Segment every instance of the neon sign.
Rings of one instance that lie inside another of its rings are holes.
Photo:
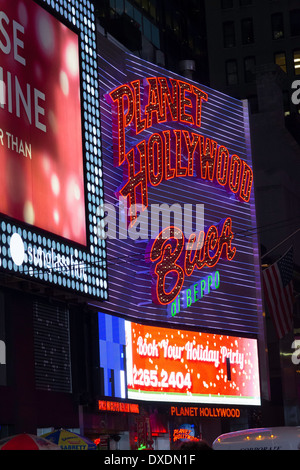
[[[182,441],[199,441],[199,439],[195,437],[195,431],[193,427],[191,426],[185,425],[187,426],[176,429],[173,430],[173,442],[175,442],[179,440]]]
[[[221,186],[225,187],[243,201],[249,202],[254,174],[248,164],[237,155],[230,155],[226,146],[189,130],[174,129],[152,133],[147,141],[143,140],[127,151],[126,130],[130,130],[136,136],[143,131],[151,127],[154,123],[177,122],[200,128],[201,120],[202,101],[208,101],[208,95],[199,88],[180,80],[170,79],[170,86],[166,77],[151,77],[144,80],[144,92],[141,97],[141,81],[137,80],[118,87],[105,96],[111,101],[114,130],[114,161],[116,166],[124,165],[124,182],[118,193],[129,200],[131,222],[137,217],[135,208],[138,203],[148,207],[148,185],[157,186],[164,180],[170,180],[176,177],[195,176],[200,179],[214,182]],[[129,144],[135,139],[129,136]],[[183,159],[187,161],[186,165],[183,164]]]
[[[202,417],[225,418],[240,418],[241,413],[239,408],[227,408],[211,407],[213,408],[207,407],[182,407],[172,406],[170,409],[171,416],[191,416]]]
[[[132,413],[139,413],[139,404],[120,402],[102,400],[98,400],[98,407],[99,411],[104,411]]]
[[[259,330],[258,314],[261,310],[258,243],[255,230],[256,226],[248,111],[246,103],[194,82],[129,54],[99,36],[99,62],[103,168],[105,207],[101,207],[96,215],[100,229],[105,228],[109,260],[108,270],[111,287],[109,301],[104,305],[105,310],[135,321],[166,321],[167,315],[175,327],[185,325],[208,330],[216,328],[237,333],[257,334]],[[188,289],[201,289],[199,282],[217,271],[221,278],[220,286],[196,301]]]
[[[181,308],[186,308],[190,306],[194,303],[202,299],[204,295],[208,294],[214,290],[219,288],[220,282],[220,275],[219,270],[203,278],[192,285],[188,288],[181,291],[180,295],[171,303],[167,304],[167,312],[168,316],[174,316],[179,313]]]
[[[234,154],[230,157],[228,149],[223,145],[194,132],[180,129],[173,129],[153,133],[146,139],[132,145],[140,133],[151,128],[154,123],[178,122],[194,128],[201,128],[202,101],[208,102],[208,95],[199,88],[184,81],[162,77],[150,77],[143,80],[143,94],[141,90],[141,80],[136,80],[118,87],[106,95],[107,100],[111,102],[114,130],[113,135],[114,163],[117,167],[123,165],[123,184],[115,193],[128,200],[130,223],[134,224],[138,217],[137,205],[141,204],[143,209],[148,207],[148,185],[158,187],[163,180],[170,180],[176,177],[196,177],[225,187],[244,202],[249,202],[253,180],[253,172],[247,163]],[[150,241],[146,251],[146,261],[153,262],[155,267],[150,269],[152,281],[151,295],[154,303],[165,305],[172,303],[180,293],[186,277],[191,275],[195,268],[214,267],[222,257],[228,261],[233,260],[237,250],[232,244],[233,234],[231,216],[219,221],[218,226],[212,225],[205,231],[200,231],[197,238],[194,232],[187,241],[188,249],[185,249],[185,236],[177,226],[164,227],[154,240]],[[166,233],[171,233],[169,239]]]
[[[188,242],[188,249],[185,248],[185,238],[180,229],[173,227],[173,236],[166,240],[164,234],[165,230],[169,230],[169,228],[163,230],[159,235],[146,249],[150,251],[149,260],[156,263],[155,268],[151,270],[154,288],[152,290],[152,298],[155,303],[166,304],[172,303],[181,290],[186,276],[190,276],[196,268],[200,270],[206,266],[211,267],[215,266],[218,262],[221,256],[230,261],[233,259],[236,253],[236,248],[231,246],[231,241],[233,237],[231,219],[227,218],[219,224],[219,228],[213,225],[206,232],[200,231],[197,241],[194,233],[192,234]],[[168,291],[166,289],[166,278],[171,272],[174,281]]]

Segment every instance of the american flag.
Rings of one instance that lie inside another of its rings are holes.
[[[291,247],[278,261],[263,271],[262,275],[265,298],[270,315],[273,321],[278,338],[281,338],[287,334],[293,327],[293,248]]]

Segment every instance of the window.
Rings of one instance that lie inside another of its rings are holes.
[[[131,4],[126,0],[125,1],[125,6],[124,10],[126,14],[132,18],[133,18],[133,5]]]
[[[133,19],[140,25],[142,25],[142,15],[139,10],[138,11],[135,7],[133,10]]]
[[[233,8],[233,0],[221,0],[221,7],[222,9]]]
[[[294,74],[296,75],[300,75],[300,50],[297,50],[293,52],[293,56],[294,70]]]
[[[290,10],[290,28],[291,36],[295,36],[300,35],[300,9]]]
[[[142,8],[143,9],[147,11],[148,13],[149,9],[149,1],[147,0],[142,0],[141,4]]]
[[[291,105],[290,95],[289,91],[285,90],[283,90],[283,104],[285,116],[286,116],[290,115],[290,103]]]
[[[283,14],[281,13],[274,13],[276,14],[272,14],[271,19],[272,35],[272,39],[276,40],[284,37],[284,33]]]
[[[243,45],[250,44],[254,42],[253,23],[253,22],[252,18],[246,18],[241,21],[242,37],[242,43]]]
[[[159,30],[156,26],[152,25],[151,26],[151,40],[154,46],[156,46],[159,50],[160,46],[160,41]]]
[[[116,0],[115,3],[115,9],[117,13],[121,15],[124,11],[124,4],[123,0]]]
[[[244,70],[245,82],[248,83],[253,82],[255,78],[255,66],[256,62],[255,61],[255,57],[247,57],[245,58],[244,59]]]
[[[149,9],[149,13],[152,18],[156,19],[156,13],[158,9],[156,4],[156,0],[152,1],[151,3],[150,1]]]
[[[237,61],[235,60],[228,60],[226,63],[226,75],[227,85],[237,85],[238,83],[238,76]]]
[[[143,18],[143,33],[147,39],[149,39],[151,42],[151,23],[144,15]]]
[[[281,68],[285,73],[287,72],[286,61],[286,56],[285,52],[277,52],[279,53],[275,53],[274,59],[276,64],[281,67]]]
[[[234,22],[232,21],[227,22],[223,23],[223,35],[224,47],[228,48],[230,47],[234,47],[235,45],[235,33]]]
[[[247,97],[249,104],[249,106],[251,114],[255,114],[259,112],[258,101],[257,95],[252,95]]]

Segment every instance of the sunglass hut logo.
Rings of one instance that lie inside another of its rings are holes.
[[[73,254],[67,255],[57,252],[52,248],[48,250],[39,246],[33,246],[29,245],[25,248],[24,242],[22,238],[18,233],[14,233],[11,237],[9,242],[10,250],[10,255],[14,263],[19,267],[26,263],[30,265],[28,269],[29,274],[34,275],[35,272],[41,269],[45,270],[51,274],[54,273],[61,273],[73,278],[85,280],[86,275],[84,262],[79,262]]]

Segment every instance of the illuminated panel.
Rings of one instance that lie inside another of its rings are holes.
[[[1,182],[0,211],[6,215],[84,245],[86,244],[86,233],[82,142],[78,35],[66,27],[49,13],[31,1],[26,1],[16,10],[15,2],[2,2],[3,26],[5,22],[5,47],[1,47],[1,74],[5,91],[1,112]],[[74,219],[74,211],[78,215]]]
[[[116,402],[101,400],[99,400],[98,403],[98,407],[99,411],[106,411],[119,412],[124,413],[122,412],[129,413],[139,413],[139,405],[137,404],[132,403]]]
[[[0,133],[0,179],[1,245],[0,260],[1,270],[69,290],[101,299],[107,298],[107,286],[105,261],[106,251],[105,241],[97,238],[96,212],[103,199],[102,166],[100,143],[100,117],[97,72],[94,7],[89,0],[64,1],[46,0],[37,3],[32,0],[14,2],[3,0],[1,4],[1,23],[2,37],[0,51],[1,62],[0,71],[1,97],[0,108],[1,126]]]
[[[195,425],[193,424],[184,424],[179,428],[172,429],[174,430],[173,431],[172,438],[173,442],[179,441],[183,442],[194,441],[200,440],[199,439],[195,437]]]
[[[124,320],[120,318],[106,315],[101,312],[98,313],[99,337],[100,370],[102,386],[102,394],[106,396],[125,398],[126,391],[125,388],[125,335]]]
[[[247,338],[171,329],[133,323],[125,321],[128,398],[150,401],[218,404],[255,405],[260,405],[260,394],[257,340]]]
[[[259,257],[249,125],[247,104],[217,91],[186,79],[124,52],[99,35],[98,55],[101,108],[101,129],[104,169],[105,204],[115,210],[116,220],[115,232],[107,225],[108,272],[110,281],[110,297],[103,308],[130,320],[159,322],[165,326],[172,321],[172,327],[185,325],[202,330],[218,330],[256,336],[259,332],[262,310]],[[184,235],[184,239],[175,240],[175,234],[181,234],[180,227],[173,228],[175,216],[162,226],[161,220],[154,226],[151,220],[154,208],[163,205],[170,208],[175,205],[191,217],[195,238]],[[209,278],[218,271],[218,288],[212,290]],[[196,215],[199,206],[203,206],[203,225],[197,223]],[[99,212],[99,225],[103,228],[108,219]],[[122,208],[125,200],[128,210],[127,225]],[[169,227],[173,235],[168,239],[161,238]],[[142,209],[139,213],[133,203],[138,203]],[[192,245],[193,249],[187,251],[187,245]]]

